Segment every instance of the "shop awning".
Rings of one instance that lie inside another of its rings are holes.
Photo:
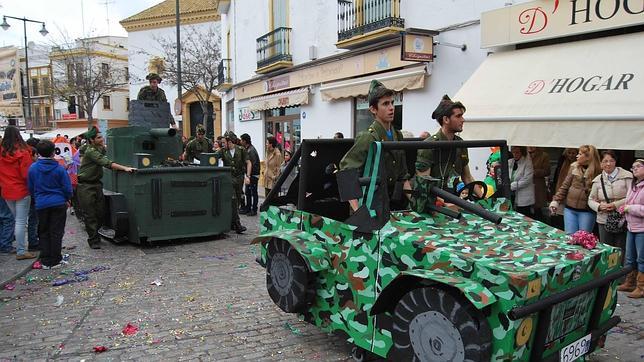
[[[34,135],[34,137],[41,139],[48,139],[50,140],[56,137],[57,134],[63,135],[68,135],[70,139],[79,135],[83,133],[87,132],[88,128],[86,127],[77,127],[75,128],[60,128],[54,129],[44,134]]]
[[[250,99],[249,108],[252,111],[259,111],[277,108],[296,106],[304,104],[308,104],[309,88],[307,87],[297,89],[278,93],[276,93]]]
[[[381,73],[368,76],[330,83],[322,84],[320,91],[322,100],[327,101],[344,98],[363,96],[367,95],[369,90],[370,82],[375,79],[383,83],[386,87],[395,91],[401,91],[407,89],[419,89],[424,87],[425,82],[425,78],[428,73],[425,64],[386,73]]]
[[[577,147],[584,144],[592,144],[599,148],[644,150],[644,68],[641,63],[644,58],[644,33],[636,33],[491,54],[452,99],[462,101],[467,108],[463,137],[467,139],[507,139],[510,144],[552,147]]]

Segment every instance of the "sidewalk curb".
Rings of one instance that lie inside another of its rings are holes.
[[[8,280],[0,282],[0,289],[2,289],[8,284],[20,278],[25,275],[30,271],[32,270],[32,266],[35,261],[39,260],[39,258],[37,258],[32,260],[34,261],[30,263],[29,262],[28,266],[23,269],[25,270],[20,271],[16,274],[10,277]]]

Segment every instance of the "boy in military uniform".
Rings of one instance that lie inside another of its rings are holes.
[[[247,230],[240,222],[238,205],[242,196],[242,187],[249,184],[252,170],[252,165],[247,150],[243,147],[236,144],[237,138],[235,134],[231,131],[226,131],[224,135],[226,148],[216,151],[216,157],[223,160],[223,165],[232,168],[233,199],[231,204],[232,210],[232,223],[231,228],[240,234]]]
[[[451,190],[455,189],[457,183],[461,181],[466,184],[474,181],[469,168],[469,160],[467,148],[438,149],[428,149],[418,150],[416,164],[416,171],[419,176],[429,176],[441,180],[440,188],[447,190]],[[440,126],[439,131],[434,135],[426,139],[426,141],[458,141],[463,140],[455,133],[462,132],[464,121],[463,115],[466,110],[465,106],[460,102],[454,102],[445,94],[440,103],[432,114],[432,118],[436,120]]]
[[[392,125],[394,118],[394,92],[374,79],[371,83],[368,96],[369,108],[375,119],[366,132],[362,132],[356,137],[354,145],[344,156],[340,162],[339,170],[354,169],[363,170],[371,143],[375,141],[403,141],[403,134],[398,130],[394,129]],[[404,208],[405,198],[398,200],[392,200],[393,193],[397,183],[403,183],[403,189],[411,190],[407,168],[405,152],[401,150],[393,150],[384,152],[384,163],[383,167],[386,172],[388,189],[392,209]],[[349,200],[352,210],[356,211],[359,206],[357,199]]]
[[[104,213],[104,199],[102,190],[103,186],[101,181],[104,167],[119,171],[123,171],[131,173],[136,171],[136,168],[129,167],[118,164],[110,160],[105,156],[106,152],[104,145],[104,139],[96,127],[94,127],[85,133],[85,136],[88,141],[88,145],[83,156],[78,174],[78,180],[77,193],[81,209],[84,216],[85,228],[88,235],[88,243],[91,249],[100,249],[100,237],[98,233],[99,228],[102,226]]]
[[[149,85],[142,88],[140,90],[137,97],[137,100],[144,101],[150,101],[167,102],[165,93],[163,89],[159,88],[159,84],[161,83],[162,79],[158,74],[154,73],[149,73],[145,78],[149,81]]]
[[[202,153],[207,153],[213,151],[213,144],[209,139],[205,137],[205,130],[202,125],[198,125],[196,130],[197,134],[196,138],[193,139],[187,143],[184,153],[183,158],[189,162],[193,162],[196,157]]]

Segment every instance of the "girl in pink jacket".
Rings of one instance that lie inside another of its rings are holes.
[[[625,203],[620,210],[626,218],[628,230],[626,244],[626,265],[633,265],[636,269],[628,275],[625,282],[617,288],[618,290],[631,292],[627,297],[634,298],[644,298],[644,159],[638,159],[633,163],[632,170],[634,178],[632,187],[629,188]]]

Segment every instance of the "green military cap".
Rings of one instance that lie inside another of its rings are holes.
[[[501,160],[501,155],[499,150],[497,150],[490,155],[487,162],[489,163],[487,164],[491,164],[495,162],[500,162]]]
[[[162,78],[156,73],[150,73],[146,76],[146,80],[150,80],[155,79],[159,82],[163,81],[162,80]]]
[[[93,128],[88,129],[88,131],[84,133],[85,140],[86,139],[91,139],[96,137],[99,132],[96,126],[91,127]]]
[[[381,97],[382,91],[387,89],[382,83],[377,80],[373,79],[370,84],[368,96],[368,101],[370,105],[372,101],[372,99]]]
[[[448,95],[444,95],[438,105],[436,109],[432,112],[431,117],[436,120],[442,125],[442,118],[445,116],[450,117],[453,109],[458,108],[465,110],[465,106],[460,102],[456,102],[452,101]]]
[[[224,138],[234,141],[237,140],[237,137],[233,131],[226,131],[224,134]]]

